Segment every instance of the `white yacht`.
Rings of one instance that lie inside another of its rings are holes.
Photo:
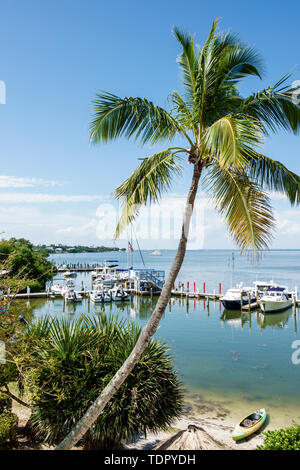
[[[249,296],[252,304],[256,301],[255,290],[251,287],[244,287],[241,285],[239,285],[234,288],[231,288],[227,290],[224,296],[220,299],[224,307],[229,310],[234,310],[241,309],[242,306],[249,303]]]
[[[261,309],[264,313],[278,312],[283,311],[289,308],[293,305],[293,296],[289,297],[288,292],[279,291],[275,290],[270,290],[261,297],[258,302]]]
[[[158,250],[156,250],[152,252],[151,255],[154,256],[161,256],[161,252]]]

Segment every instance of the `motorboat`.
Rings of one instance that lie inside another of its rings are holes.
[[[287,294],[289,298],[292,298],[294,294],[295,295],[297,288],[293,291],[288,288],[288,286],[279,284],[275,282],[272,280],[268,281],[270,282],[256,281],[254,283],[254,289],[257,294],[258,297],[261,297],[270,291],[279,292],[284,292]]]
[[[131,297],[130,296],[126,291],[125,292],[121,286],[115,286],[114,288],[109,290],[109,292],[113,301],[129,301]]]
[[[68,302],[81,302],[82,300],[83,299],[81,294],[72,289],[68,289],[70,290],[65,291],[64,296],[65,301]]]
[[[256,297],[254,289],[251,287],[244,287],[240,285],[236,287],[228,289],[223,297],[220,299],[225,309],[230,310],[234,310],[241,309],[243,305],[249,304],[249,298],[251,303],[256,303]]]
[[[62,294],[62,293],[64,286],[61,284],[53,284],[50,288],[51,293],[58,294]]]
[[[102,291],[91,291],[89,295],[91,302],[96,303],[102,303],[104,299],[103,300],[103,296],[101,292]]]
[[[283,311],[289,308],[293,305],[293,296],[289,297],[288,292],[279,291],[275,290],[269,290],[260,298],[258,302],[261,309],[264,313],[278,312]]]
[[[76,272],[68,270],[69,271],[65,271],[63,274],[65,275],[63,276],[67,278],[71,277],[75,277],[77,276]]]

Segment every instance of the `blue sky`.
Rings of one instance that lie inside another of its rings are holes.
[[[109,202],[108,197],[116,186],[129,175],[138,163],[137,159],[156,151],[121,139],[109,145],[94,147],[89,144],[89,123],[92,113],[92,101],[97,91],[104,90],[123,96],[145,96],[164,107],[168,93],[179,87],[179,74],[176,59],[180,48],[171,33],[172,25],[177,25],[195,34],[197,42],[203,42],[215,17],[220,17],[219,30],[230,29],[240,34],[243,39],[257,48],[265,59],[265,75],[262,81],[251,79],[241,88],[245,94],[275,82],[287,71],[295,69],[293,79],[300,79],[299,54],[299,21],[300,5],[298,1],[224,1],[205,2],[190,0],[184,2],[175,0],[143,2],[130,0],[109,2],[100,0],[25,0],[5,1],[1,0],[0,53],[0,79],[6,83],[6,105],[0,105],[0,146],[2,155],[0,177],[0,229],[5,231],[5,236],[23,236],[35,242],[99,243],[110,242],[109,236],[101,238],[97,229],[101,220],[101,204]],[[299,210],[289,206],[282,198],[275,198],[274,203],[279,228],[273,246],[277,248],[300,248],[300,223]],[[292,170],[300,173],[299,137],[281,133],[267,140],[264,151],[274,159],[282,160]],[[207,248],[232,247],[222,223],[203,198],[201,203],[203,223],[200,228],[204,231],[203,246]],[[173,188],[172,201],[186,193],[191,172],[188,166],[185,175]],[[175,247],[176,241],[162,241],[158,236],[155,240],[144,240],[144,247]],[[126,245],[125,239],[118,244]]]

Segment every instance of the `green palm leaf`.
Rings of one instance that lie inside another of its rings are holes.
[[[183,83],[186,93],[188,100],[193,101],[195,91],[196,81],[197,62],[198,62],[197,56],[195,50],[193,37],[188,33],[184,32],[175,26],[173,29],[173,33],[176,39],[178,40],[182,47],[182,53],[178,56],[177,61],[181,69],[182,73]]]
[[[171,139],[181,130],[179,124],[167,111],[144,98],[132,97],[121,98],[115,95],[108,93],[97,94],[94,103],[94,118],[91,123],[90,128],[91,129],[90,140],[94,143],[105,142],[116,139],[121,136],[128,138],[135,136],[136,139],[140,138],[142,143],[150,142],[152,144],[160,140]]]
[[[262,139],[261,127],[259,121],[250,117],[243,115],[227,115],[217,121],[208,128],[203,138],[203,152],[210,157],[217,158],[218,162],[221,166],[230,166],[239,167],[248,163],[247,155],[253,152],[253,147],[261,145]]]
[[[182,171],[181,167],[179,164],[180,157],[176,154],[179,152],[172,152],[168,149],[144,159],[142,162],[127,180],[116,189],[115,196],[123,202],[124,208],[116,229],[115,238],[117,238],[125,227],[135,218],[141,205],[145,205],[149,202],[155,202],[159,200],[163,191],[169,190],[172,182],[172,179]]]
[[[272,237],[271,234],[274,228],[274,220],[268,196],[254,183],[250,181],[244,173],[223,168],[216,164],[213,164],[205,180],[205,185],[209,192],[219,213],[223,215],[228,226],[229,232],[238,246],[243,250],[249,249],[254,251],[267,248]]]
[[[270,158],[263,155],[253,152],[248,164],[247,172],[250,178],[254,179],[261,186],[272,191],[280,192],[286,195],[292,205],[300,203],[300,177],[285,167],[281,162],[273,160]]]
[[[299,87],[291,87],[286,85],[281,87],[290,77],[289,73],[281,79],[278,83],[254,94],[244,100],[241,104],[240,111],[250,115],[260,120],[265,126],[265,133],[267,134],[268,129],[275,133],[279,128],[296,133],[297,134],[300,129],[300,108],[299,103],[295,100],[293,100],[293,94],[299,93],[300,89]]]

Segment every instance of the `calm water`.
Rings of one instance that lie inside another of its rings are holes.
[[[291,310],[278,314],[264,315],[257,312],[245,313],[225,311],[219,302],[210,302],[208,309],[203,301],[172,299],[161,322],[157,335],[167,341],[175,361],[176,368],[189,392],[201,394],[202,398],[222,401],[231,410],[247,411],[258,406],[265,406],[278,424],[282,425],[300,422],[300,402],[299,397],[300,375],[300,365],[294,365],[291,358],[293,352],[292,343],[296,340],[300,340],[298,316]],[[240,281],[249,284],[255,280],[268,280],[273,279],[293,287],[300,286],[300,271],[299,267],[300,251],[279,251],[267,253],[259,264],[253,265],[235,252],[234,270],[230,261],[232,251],[188,251],[185,262],[178,279],[182,281],[194,281],[200,286],[205,280],[208,292],[218,288],[218,282],[222,283],[223,290]],[[29,303],[36,317],[49,315],[77,317],[83,314],[117,313],[122,317],[145,324],[154,307],[156,299],[134,297],[130,303],[99,305],[90,304],[86,298],[81,304],[69,304],[64,306],[62,299],[48,300],[33,300]],[[76,263],[98,262],[104,259],[119,259],[120,265],[126,266],[127,255],[123,253],[110,255],[106,254],[54,255],[55,260]],[[163,251],[161,257],[154,257],[147,253],[143,253],[147,266],[168,270],[174,255],[174,251]],[[76,282],[79,287],[83,281],[86,287],[90,288],[90,275],[77,275]],[[135,259],[135,267],[142,267],[141,260]]]

